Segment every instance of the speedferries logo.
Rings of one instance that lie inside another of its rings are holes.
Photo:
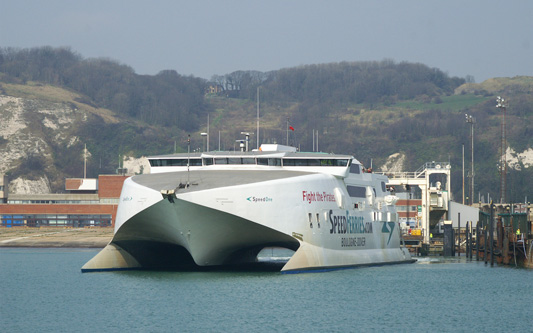
[[[345,214],[341,215],[335,215],[333,210],[329,210],[329,214],[328,215],[331,227],[330,230],[330,234],[338,233],[339,234],[372,233],[372,222],[364,222],[363,216],[353,216],[349,214],[349,211],[345,210]]]
[[[329,210],[328,217],[330,224],[330,234],[373,234],[373,222],[364,222],[364,218],[361,216],[352,216],[348,210],[339,213],[332,211],[334,210]],[[366,242],[366,237],[360,236],[362,237],[345,237],[341,238],[341,247],[350,247],[365,246]],[[379,222],[383,224],[381,230],[382,233],[388,233],[389,235],[387,245],[389,244],[396,224],[395,222]]]
[[[364,222],[364,218],[361,216],[354,216],[349,214],[349,211],[345,211],[341,214],[335,214],[333,210],[329,210],[328,217],[330,224],[330,234],[358,234],[358,236],[348,237],[341,237],[341,247],[364,247],[366,244],[366,239],[365,234],[372,234],[373,230],[372,222]]]

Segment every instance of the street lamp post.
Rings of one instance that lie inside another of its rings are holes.
[[[470,204],[471,206],[474,202],[474,178],[475,174],[474,169],[474,130],[475,118],[471,115],[465,114],[466,120],[466,122],[470,124],[471,126],[471,182]]]
[[[501,180],[500,189],[500,203],[506,203],[506,175],[507,171],[506,154],[506,139],[505,122],[506,106],[505,101],[502,97],[498,96],[497,99],[497,103],[496,107],[502,111],[501,135],[500,168],[500,182]]]

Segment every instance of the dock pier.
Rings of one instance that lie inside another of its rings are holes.
[[[520,267],[533,268],[533,224],[529,206],[522,204],[488,204],[480,208],[479,221],[466,221],[466,227],[454,227],[450,221],[445,221],[443,233],[431,237],[429,243],[424,243],[422,234],[414,230],[408,234],[403,234],[403,240],[406,247],[416,256],[458,256],[465,255],[468,260],[483,261],[488,265],[506,265]]]
[[[467,258],[472,260],[474,252],[476,255],[476,261],[482,260],[487,264],[494,265],[494,264],[520,267],[533,268],[533,224],[527,210],[521,210],[515,211],[512,206],[506,205],[496,205],[492,204],[480,213],[480,219],[477,223],[475,229],[471,226],[467,227],[466,236],[466,243]]]

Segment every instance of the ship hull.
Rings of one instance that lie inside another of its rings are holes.
[[[121,196],[114,237],[105,249],[82,268],[83,272],[105,270],[128,269],[174,269],[231,265],[254,262],[259,252],[266,247],[281,247],[295,250],[294,254],[281,270],[285,272],[330,269],[353,266],[404,263],[413,262],[406,248],[400,248],[399,228],[396,222],[386,220],[390,214],[377,214],[370,209],[352,208],[343,180],[328,174],[275,172],[265,173],[230,171],[222,176],[223,180],[212,180],[213,173],[199,172],[186,174],[181,172],[132,178],[125,182]],[[198,184],[180,188],[185,176]],[[175,193],[166,192],[165,188],[177,188]]]

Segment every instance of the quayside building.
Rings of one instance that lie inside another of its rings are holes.
[[[0,226],[6,227],[19,226],[37,227],[46,226],[77,227],[104,226],[114,226],[118,204],[123,183],[128,176],[122,175],[101,175],[97,178],[70,178],[65,181],[65,193],[55,194],[9,194],[7,177],[0,175]]]

